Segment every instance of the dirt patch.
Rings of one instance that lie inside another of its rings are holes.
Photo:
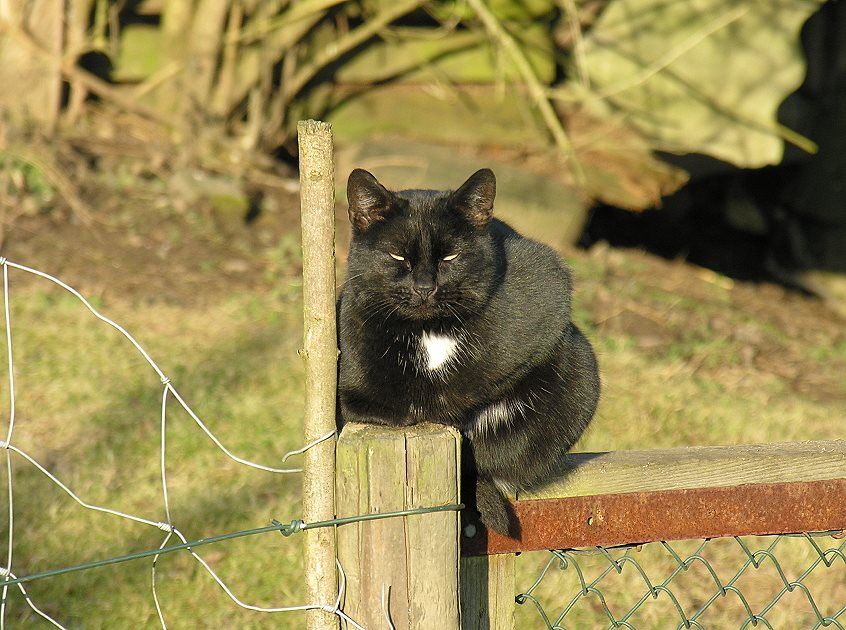
[[[124,191],[105,186],[90,187],[86,197],[87,206],[96,210],[90,221],[83,222],[71,212],[56,211],[19,219],[8,228],[3,253],[9,260],[47,272],[71,284],[84,294],[100,298],[146,302],[155,301],[198,306],[231,292],[270,289],[277,274],[297,273],[296,242],[299,237],[299,201],[294,189],[297,181],[291,176],[291,191],[275,188],[258,191],[263,210],[251,217],[251,209],[221,210],[208,200],[198,199],[189,204],[175,199],[165,190],[155,194],[137,190]],[[280,251],[280,243],[287,243],[289,251]]]
[[[846,401],[846,320],[823,300],[773,284],[736,281],[680,260],[670,261],[636,250],[620,250],[596,245],[587,255],[601,266],[593,286],[583,287],[589,295],[590,315],[600,334],[620,335],[630,338],[639,350],[660,357],[678,355],[699,374],[732,387],[767,381],[774,376],[792,391],[814,400],[825,401]]]

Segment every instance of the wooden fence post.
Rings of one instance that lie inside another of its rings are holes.
[[[462,557],[461,562],[460,592],[461,610],[461,630],[513,630],[515,626],[515,554],[499,554],[487,556]]]
[[[366,628],[388,628],[388,618],[397,630],[457,630],[459,626],[458,572],[459,568],[459,516],[457,511],[443,511],[340,525],[337,530],[339,559],[346,576],[345,613]],[[460,437],[457,431],[443,426],[426,424],[399,429],[349,423],[342,431],[337,445],[337,508],[339,517],[454,504],[459,502]]]
[[[308,444],[335,430],[337,359],[335,300],[334,215],[334,163],[331,126],[324,122],[309,120],[298,123],[303,264],[304,342],[302,354],[305,364],[305,392],[304,439]],[[334,492],[335,438],[330,438],[312,446],[305,454],[303,488],[303,519],[306,523],[333,519],[335,514]],[[334,528],[320,528],[305,531],[305,581],[309,603],[331,605],[337,597],[336,545]],[[307,627],[311,630],[329,630],[338,628],[338,618],[331,613],[316,609],[307,612]]]

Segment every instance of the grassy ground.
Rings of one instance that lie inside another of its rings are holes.
[[[301,442],[302,366],[296,352],[301,340],[296,198],[282,195],[277,209],[248,226],[222,219],[206,209],[183,210],[105,192],[98,224],[84,227],[64,218],[37,217],[15,226],[3,253],[13,261],[54,273],[92,298],[100,310],[130,331],[160,365],[186,400],[230,450],[242,457],[273,466]],[[841,438],[846,392],[846,335],[842,321],[822,303],[767,285],[743,284],[679,262],[667,262],[641,253],[596,247],[589,252],[565,251],[577,274],[576,315],[600,354],[605,393],[597,417],[578,450],[603,450]],[[17,414],[12,443],[32,455],[88,502],[157,520],[165,520],[159,463],[162,384],[133,348],[114,331],[93,318],[76,300],[42,280],[11,270],[11,305],[14,339]],[[300,478],[253,471],[230,461],[171,400],[168,410],[166,471],[173,521],[191,539],[298,518]],[[14,572],[24,574],[159,546],[164,535],[156,529],[83,509],[19,458],[13,458],[15,498]],[[68,627],[88,629],[158,627],[150,586],[149,560],[36,581],[27,586],[33,601]],[[303,604],[300,540],[273,533],[199,549],[241,600],[261,607]],[[172,554],[158,560],[158,593],[169,628],[300,628],[304,622],[301,613],[266,614],[239,609],[187,554]],[[554,616],[576,592],[572,573],[555,571],[541,588]],[[11,593],[5,617],[10,627],[49,627],[33,615],[16,590]],[[632,621],[638,629],[676,627],[678,616],[665,602]],[[742,564],[742,555],[720,542],[706,548],[723,579]],[[842,564],[823,572],[823,601],[846,605]],[[626,568],[605,596],[638,597],[644,592],[642,577]],[[793,594],[781,603],[780,628],[804,627],[788,620],[807,619],[808,603]],[[672,570],[672,562],[649,546],[636,557],[659,582]],[[549,554],[527,554],[518,560],[520,589],[529,587]],[[564,627],[590,628],[608,625],[600,606],[592,605]],[[705,578],[698,568],[678,590],[691,601],[703,598]],[[778,558],[806,569],[809,545],[785,546]],[[737,611],[726,611],[709,620],[707,628],[737,627]],[[538,627],[539,619],[525,606],[520,609],[522,627]],[[587,558],[588,571],[597,572],[604,559]],[[1,379],[0,400],[9,400],[5,377]],[[758,581],[774,585],[771,573]],[[608,604],[625,611],[625,602]]]
[[[12,312],[16,374],[17,414],[13,443],[42,463],[85,501],[157,521],[165,521],[159,463],[161,384],[156,374],[121,336],[94,319],[73,300],[36,286],[18,289],[12,276]],[[183,396],[226,447],[242,458],[279,468],[284,452],[299,447],[302,389],[301,365],[296,353],[300,323],[298,300],[245,293],[228,297],[201,310],[162,304],[140,307],[105,303],[101,309],[137,336]],[[167,477],[172,519],[189,539],[269,525],[272,518],[286,521],[299,516],[299,476],[254,471],[229,460],[172,399],[167,408]],[[83,509],[42,475],[15,458],[15,568],[27,573],[153,548],[164,539],[159,530]],[[27,586],[35,603],[70,627],[91,628],[156,627],[150,589],[150,561],[138,562],[43,580]],[[275,606],[303,603],[299,577],[303,573],[298,539],[266,534],[199,550],[241,599],[254,605]],[[158,564],[159,595],[170,627],[279,627],[279,620],[235,610],[222,590],[185,554],[162,557]],[[11,604],[11,620],[32,618],[16,594]],[[285,619],[296,627],[300,620],[292,615]]]
[[[679,262],[665,262],[637,252],[600,250],[570,257],[580,279],[579,319],[598,348],[605,389],[598,416],[576,450],[595,451],[697,445],[755,443],[842,438],[846,391],[844,331],[841,321],[821,303],[773,287],[743,284]],[[574,598],[577,602],[560,623],[561,628],[606,628],[611,624],[600,597],[618,620],[644,597],[646,601],[628,621],[638,630],[673,628],[682,623],[673,596],[689,617],[719,590],[707,566],[711,566],[724,586],[748,561],[743,549],[731,539],[708,542],[689,570],[678,574],[658,597],[647,596],[649,585],[661,585],[678,567],[678,561],[658,543],[628,552],[644,572],[627,560],[597,584],[598,591],[577,599],[581,587],[575,563],[564,566],[555,561],[535,594],[552,624]],[[806,539],[783,538],[759,569],[748,568],[735,584],[756,614],[781,594],[785,583],[778,569],[792,582],[820,557]],[[846,608],[846,564],[837,556],[830,569],[821,563],[804,582],[824,617]],[[813,628],[818,618],[802,588],[783,595],[766,617],[774,629]],[[706,628],[738,628],[749,618],[741,598],[731,591],[711,604],[699,620]],[[529,589],[551,558],[548,552],[536,552],[518,557],[518,591]],[[576,557],[588,584],[611,566],[606,556]],[[533,604],[517,606],[518,627],[543,627],[542,618]],[[699,550],[699,540],[671,544],[683,561]],[[746,538],[751,553],[769,547],[774,538]],[[823,550],[840,547],[841,541],[827,537],[817,541]],[[624,551],[614,551],[611,556],[619,560]]]

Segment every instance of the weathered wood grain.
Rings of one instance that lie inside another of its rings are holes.
[[[397,630],[424,629],[451,630],[459,625],[458,582],[458,512],[447,511],[341,525],[337,529],[339,558],[347,579],[344,612],[365,627],[387,627],[387,616]],[[344,427],[338,441],[336,498],[339,517],[453,504],[459,502],[460,437],[456,431],[437,425],[419,425],[402,429],[350,424]]]
[[[846,478],[846,440],[752,445],[694,447],[599,453],[575,453],[567,456],[565,469],[559,479],[531,492],[519,492],[516,499],[538,499],[712,487],[724,487],[755,483],[759,484]]]
[[[476,557],[463,557],[461,561],[460,589],[461,605],[461,630],[513,630],[515,626],[514,614],[515,610],[515,554],[502,554]]]
[[[323,122],[310,120],[298,122],[303,265],[304,339],[302,354],[305,365],[304,441],[309,443],[335,429],[337,358],[335,307],[334,213],[334,163],[331,125]],[[309,522],[333,519],[335,512],[334,489],[334,438],[315,445],[305,452],[303,486],[303,520]],[[337,575],[335,559],[335,532],[331,527],[305,531],[305,581],[309,603],[328,605],[333,603],[337,595]],[[321,610],[310,610],[307,614],[308,630],[328,630],[339,627],[337,616]]]

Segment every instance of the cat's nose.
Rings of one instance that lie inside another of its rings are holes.
[[[413,287],[413,291],[420,296],[422,300],[426,300],[432,296],[436,291],[437,287],[433,284],[418,284]]]

